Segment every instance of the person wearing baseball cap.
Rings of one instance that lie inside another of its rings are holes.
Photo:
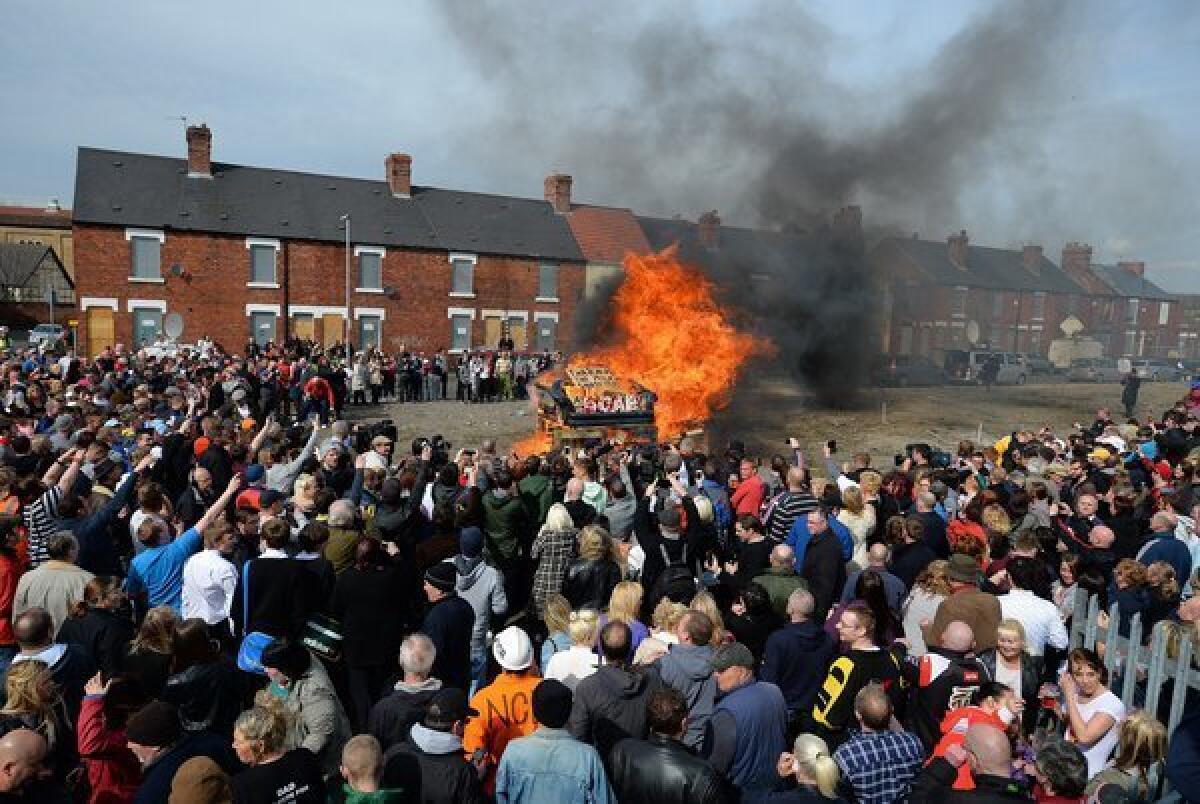
[[[599,754],[593,747],[576,739],[566,728],[572,709],[572,694],[569,688],[558,680],[548,679],[540,682],[532,693],[533,716],[540,725],[533,733],[510,742],[504,752],[497,771],[496,792],[499,801],[535,801],[531,793],[536,790],[536,801],[572,801],[583,800],[599,804],[616,801]]]
[[[708,759],[713,768],[722,773],[742,792],[743,797],[765,796],[778,782],[777,761],[786,748],[787,710],[785,699],[777,686],[754,679],[756,663],[751,651],[743,644],[735,642],[723,645],[714,652],[710,662],[718,689],[718,701],[710,721],[712,744]]]
[[[413,725],[406,740],[393,747],[386,755],[382,783],[384,788],[408,790],[416,801],[475,802],[484,800],[477,764],[464,758],[463,732],[469,718],[477,717],[479,712],[467,704],[466,693],[460,689],[447,687],[438,691],[429,703],[422,721]]]
[[[475,612],[471,605],[456,593],[458,574],[452,562],[442,562],[429,567],[424,574],[424,591],[430,605],[420,629],[434,644],[436,651],[432,675],[442,680],[445,685],[467,691],[471,683],[471,642],[475,624]]]
[[[993,649],[996,643],[996,632],[1002,617],[1001,605],[997,597],[980,589],[979,582],[981,574],[979,562],[971,556],[960,553],[951,555],[946,574],[951,586],[951,594],[939,606],[932,624],[925,631],[926,644],[931,645],[940,645],[941,636],[947,625],[955,621],[965,622],[970,627],[975,637],[975,649],[978,654]]]
[[[466,751],[483,751],[488,761],[485,788],[489,794],[494,793],[496,766],[510,741],[531,734],[538,724],[530,706],[532,696],[541,679],[533,665],[534,654],[531,640],[525,630],[512,625],[495,636],[492,646],[492,654],[501,671],[490,684],[481,688],[472,698],[471,706],[487,715],[471,718],[463,738]]]
[[[483,560],[484,534],[478,527],[464,527],[459,536],[459,554],[446,560],[456,569],[456,592],[472,606],[476,618],[471,639],[471,662],[472,684],[470,693],[474,693],[483,682],[487,665],[487,632],[490,619],[505,616],[509,607],[502,576],[498,570]]]

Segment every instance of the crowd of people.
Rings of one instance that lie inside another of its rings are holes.
[[[338,412],[390,359],[293,344],[242,355],[157,356],[113,350],[91,360],[38,352],[10,354],[4,365],[0,447],[0,801],[179,802],[698,802],[1153,801],[1169,783],[1186,796],[1200,789],[1200,714],[1192,710],[1167,742],[1165,693],[1149,712],[1142,677],[1135,702],[1117,696],[1125,679],[1108,677],[1112,646],[1073,647],[1068,636],[1080,595],[1118,604],[1117,634],[1169,629],[1175,648],[1196,637],[1200,435],[1196,431],[1200,388],[1153,420],[1113,420],[1105,410],[1067,432],[1017,429],[993,444],[960,443],[950,452],[915,443],[883,469],[864,451],[842,461],[833,441],[808,455],[794,439],[787,454],[759,456],[742,444],[588,442],[537,455],[504,454],[486,434],[454,455],[439,436],[398,444],[393,432],[343,420]]]

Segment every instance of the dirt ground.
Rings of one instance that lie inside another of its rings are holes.
[[[1090,422],[1097,407],[1107,406],[1119,417],[1121,386],[1112,384],[1051,383],[997,387],[989,391],[979,387],[957,387],[882,389],[869,393],[870,406],[855,411],[815,409],[804,389],[789,381],[766,378],[740,391],[749,404],[740,407],[763,411],[752,423],[741,424],[736,433],[751,449],[766,454],[786,451],[786,437],[798,437],[812,458],[819,456],[822,441],[837,438],[839,455],[863,450],[872,453],[874,465],[887,466],[906,443],[922,441],[951,450],[960,439],[976,439],[981,431],[985,440],[994,440],[1016,428],[1038,428],[1046,424],[1060,431],[1079,421]],[[487,437],[496,438],[502,450],[532,432],[535,422],[527,400],[468,406],[452,401],[412,404],[384,404],[377,407],[350,408],[351,420],[393,419],[403,448],[415,437],[441,434],[457,447],[472,445]],[[1185,383],[1144,383],[1137,410],[1138,416],[1158,415],[1188,391]]]

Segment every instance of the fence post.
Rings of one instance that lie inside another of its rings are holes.
[[[1131,620],[1129,635],[1125,643],[1125,654],[1121,667],[1123,674],[1123,682],[1120,697],[1122,701],[1129,708],[1134,696],[1140,660],[1142,636],[1142,625],[1140,613],[1135,613]],[[1110,678],[1114,678],[1113,671],[1120,659],[1120,639],[1115,640],[1110,640],[1106,645],[1105,665],[1109,667]]]
[[[1149,650],[1148,669],[1146,680],[1146,693],[1144,709],[1149,713],[1157,717],[1158,704],[1161,693],[1161,689],[1167,675],[1167,638],[1166,629],[1161,623],[1156,625],[1152,632],[1152,638]],[[1132,699],[1125,701],[1127,707],[1131,707]]]
[[[1174,684],[1171,706],[1167,723],[1168,737],[1172,735],[1181,719],[1188,692],[1192,685],[1195,674],[1192,669],[1192,660],[1194,649],[1194,642],[1192,638],[1182,639],[1175,665]]]

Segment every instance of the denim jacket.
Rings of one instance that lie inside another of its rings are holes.
[[[557,804],[568,801],[584,804],[615,804],[616,800],[607,779],[600,756],[594,748],[573,738],[565,729],[539,727],[533,734],[510,742],[504,752],[496,775],[496,801],[500,804],[519,802],[523,804]]]

